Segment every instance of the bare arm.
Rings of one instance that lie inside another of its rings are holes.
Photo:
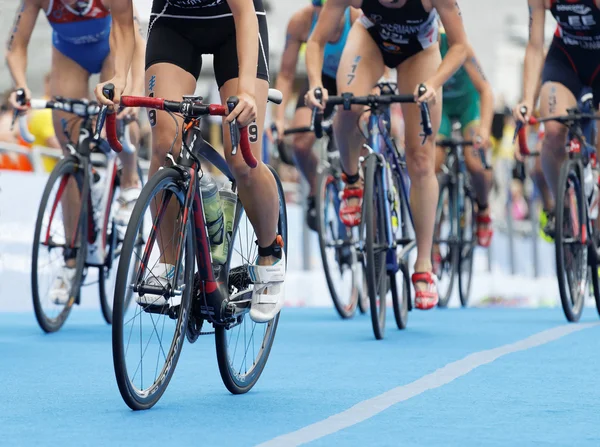
[[[104,0],[105,5],[110,9],[112,20],[110,39],[111,56],[113,57],[115,69],[114,76],[108,83],[112,83],[115,87],[115,96],[114,101],[118,103],[123,92],[127,85],[128,74],[131,67],[136,45],[135,30],[133,15],[133,5],[132,0]],[[111,105],[114,103],[104,98],[102,91],[102,87],[107,83],[102,83],[96,87],[95,92],[97,100],[104,104]]]
[[[468,57],[464,66],[478,93],[479,91],[481,103],[481,127],[485,133],[485,137],[488,138],[491,132],[492,123],[494,114],[494,97],[492,88],[485,76],[479,62],[476,57],[472,47],[468,47]]]
[[[351,1],[347,0],[329,0],[322,8],[316,26],[307,43],[306,54],[306,62],[309,81],[311,91],[317,87],[322,87],[322,74],[325,44],[333,38],[338,24],[344,15],[346,7],[351,6]]]
[[[258,62],[259,44],[258,40],[259,32],[257,15],[252,1],[244,0],[227,0],[232,12],[235,23],[236,33],[237,52],[239,64],[238,92],[244,92],[253,96],[255,95],[256,73]]]
[[[523,101],[521,105],[525,105],[528,109],[528,117],[532,113],[538,90],[538,85],[541,74],[544,61],[544,41],[545,19],[545,9],[544,0],[528,0],[529,10],[529,22],[530,26],[529,39],[525,54],[524,69],[523,76],[524,82]]]
[[[449,47],[448,51],[434,76],[428,80],[427,84],[437,90],[447,82],[450,78],[464,63],[467,57],[468,42],[463,23],[460,9],[456,0],[432,0],[432,4],[436,9],[439,15],[441,21],[446,31]]]
[[[39,0],[22,0],[18,7],[13,26],[6,45],[6,62],[16,88],[23,88],[27,89],[26,71],[27,67],[27,49],[37,18],[39,12],[41,8]]]
[[[131,68],[131,74],[132,84],[128,90],[134,95],[144,95],[145,91],[145,57],[146,43],[141,32],[141,25],[139,19],[139,15],[137,11],[134,7],[135,39],[135,46]]]
[[[285,48],[282,57],[280,70],[277,79],[275,88],[281,91],[283,95],[283,101],[281,105],[274,107],[273,112],[276,121],[282,122],[284,118],[286,107],[292,91],[297,65],[299,52],[302,44],[304,42],[307,31],[305,10],[301,10],[294,15],[288,24],[287,30]],[[279,133],[282,130],[278,129]]]

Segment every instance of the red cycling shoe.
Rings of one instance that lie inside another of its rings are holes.
[[[485,215],[479,214],[476,217],[476,221],[477,227],[476,234],[479,246],[486,248],[490,246],[493,235],[492,220],[489,214]]]
[[[437,284],[438,280],[437,276],[431,272],[415,272],[412,276],[412,282],[415,289],[415,305],[418,309],[425,310],[431,309],[437,305],[439,301]],[[417,289],[416,284],[419,282],[423,282],[427,284],[427,288],[423,290]]]
[[[344,225],[351,227],[359,225],[361,221],[363,192],[363,188],[354,184],[345,186],[341,196],[342,201],[340,205],[339,213],[340,219]],[[348,199],[359,199],[359,204],[355,205],[348,205]]]

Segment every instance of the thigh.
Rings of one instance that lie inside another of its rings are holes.
[[[52,48],[52,59],[50,85],[50,96],[61,96],[69,98],[87,98],[89,94],[89,73],[76,62],[61,53],[56,48]],[[53,120],[56,137],[63,146],[66,142],[66,137],[63,131],[62,120],[67,120],[72,142],[77,140],[78,134],[78,124],[80,120],[73,115],[63,112],[57,110],[53,110]]]
[[[540,113],[541,117],[547,117],[567,114],[567,109],[577,107],[577,99],[573,92],[566,86],[557,82],[547,82],[542,85],[540,96]],[[544,124],[547,132],[549,127],[550,128],[557,126],[563,126],[559,124],[551,121]]]
[[[371,36],[365,28],[357,21],[353,25],[348,37],[340,62],[337,73],[337,94],[349,92],[357,96],[368,95],[384,73],[384,65],[383,58],[379,49]]]
[[[397,67],[397,81],[400,94],[412,94],[417,85],[424,82],[433,75],[435,74],[441,62],[441,57],[437,45],[422,51],[411,57]],[[422,138],[420,135],[422,133],[420,108],[415,104],[412,103],[408,104],[402,104],[402,108],[405,121],[406,149],[409,156],[411,152],[422,150],[421,146]],[[432,145],[435,140],[440,126],[442,110],[442,93],[440,88],[437,103],[429,105],[433,133],[428,139]]]
[[[190,95],[194,93],[196,86],[196,79],[184,69],[170,63],[155,63],[146,70],[145,78],[147,95],[175,101],[180,101],[183,95]],[[179,117],[173,118],[168,112],[148,109],[149,122],[152,127],[153,157],[163,158],[169,150],[177,134],[177,139],[173,148],[174,155],[179,154],[181,141],[183,119]]]
[[[293,120],[292,125],[293,128],[303,127],[307,127],[311,125],[312,115],[312,110],[307,107],[301,107],[296,109]],[[312,132],[306,132],[294,135],[294,141],[296,146],[301,146],[304,148],[312,147],[316,140],[315,134]]]
[[[269,84],[266,80],[260,79],[256,80],[255,96],[257,111],[257,118],[255,122],[249,125],[249,133],[251,148],[254,155],[257,160],[262,159],[262,137],[264,126],[267,103]],[[245,163],[239,150],[235,156],[231,156],[231,144],[229,126],[223,121],[223,136],[225,156],[230,166],[243,168]],[[227,80],[219,90],[222,103],[225,103],[228,97],[236,95],[238,91],[238,78]]]

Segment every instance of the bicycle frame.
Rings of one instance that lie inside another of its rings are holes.
[[[231,317],[237,317],[236,311],[232,314],[226,313],[227,306],[223,306],[224,298],[228,296],[226,288],[227,280],[224,269],[219,269],[216,277],[212,265],[212,257],[199,181],[201,177],[200,157],[204,158],[225,175],[232,184],[232,188],[235,192],[235,180],[224,158],[208,143],[203,138],[198,127],[199,119],[185,119],[181,152],[176,161],[170,154],[166,157],[173,163],[171,167],[181,172],[185,181],[185,194],[182,224],[184,231],[179,234],[177,239],[176,250],[178,257],[182,256],[188,229],[188,224],[191,217],[193,241],[200,282],[200,291],[203,301],[200,310],[202,314],[212,324],[229,325]],[[163,197],[162,202],[157,210],[153,225],[145,247],[134,287],[134,292],[154,293],[163,294],[164,290],[160,287],[141,285],[149,262],[150,252],[149,248],[153,246],[156,239],[156,226],[166,211],[170,197]],[[166,291],[170,296],[181,295],[184,289]],[[178,278],[180,265],[176,265],[174,277]],[[235,219],[239,218],[240,209],[236,206]],[[185,142],[191,137],[191,141],[189,145]]]

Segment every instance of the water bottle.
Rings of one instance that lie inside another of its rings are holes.
[[[93,265],[98,265],[103,264],[105,247],[100,247],[102,239],[100,236],[101,228],[103,223],[101,218],[102,214],[102,201],[104,193],[106,172],[102,169],[92,168],[90,180],[90,193],[92,205],[92,209],[88,212],[92,212],[95,228],[95,235],[94,242],[88,245],[87,262]]]
[[[215,254],[213,251],[213,261],[223,264],[227,261],[232,235],[235,216],[235,210],[237,202],[237,194],[232,191],[230,182],[226,182],[225,186],[219,191],[219,194],[221,202],[225,232],[225,240],[220,249]]]
[[[204,173],[200,181],[200,185],[208,234],[209,239],[213,256],[213,261],[221,264],[222,260],[219,254],[224,241],[224,231],[223,210],[222,210],[218,187],[215,181],[208,173]]]

